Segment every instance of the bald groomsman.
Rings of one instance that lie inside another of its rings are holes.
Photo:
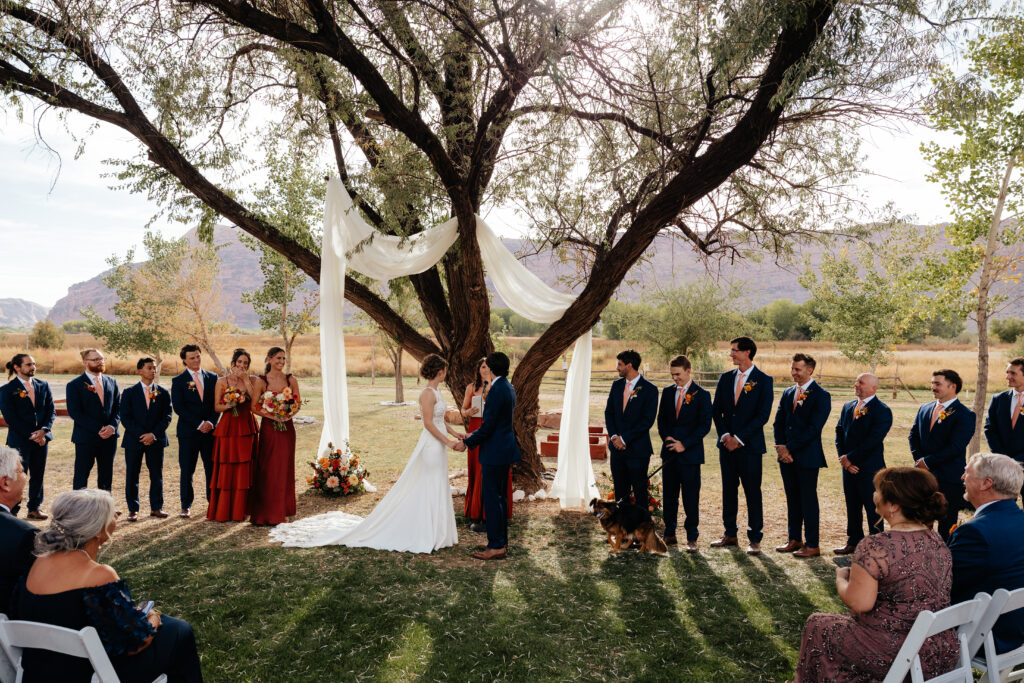
[[[857,377],[854,387],[855,399],[848,402],[842,407],[840,417],[836,427],[835,441],[839,463],[843,469],[842,480],[847,512],[847,542],[843,547],[834,549],[836,555],[845,555],[853,553],[857,545],[864,537],[863,520],[867,517],[868,534],[876,534],[883,530],[881,517],[877,513],[873,497],[874,491],[873,476],[886,466],[884,456],[884,440],[893,424],[892,410],[877,397],[878,379],[873,374],[865,373]]]
[[[984,433],[990,450],[994,453],[1006,455],[1020,463],[1024,463],[1024,357],[1019,357],[1011,360],[1006,369],[1006,379],[1009,389],[992,397],[984,427]]]
[[[909,434],[910,450],[916,466],[931,471],[938,481],[939,488],[947,500],[947,512],[945,517],[938,521],[940,536],[947,541],[953,526],[957,523],[959,510],[965,508],[963,476],[965,469],[967,448],[976,430],[975,413],[959,402],[957,396],[963,385],[962,379],[956,371],[949,369],[933,371],[931,389],[936,400],[921,406]]]

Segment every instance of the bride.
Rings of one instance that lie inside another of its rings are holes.
[[[455,545],[458,538],[448,476],[447,448],[455,446],[460,441],[447,439],[446,433],[458,439],[465,438],[444,422],[446,406],[438,388],[446,376],[447,362],[438,355],[432,354],[423,359],[420,371],[427,384],[419,398],[424,428],[409,461],[397,482],[365,519],[338,510],[275,527],[270,533],[270,540],[294,547],[337,545],[423,553]]]

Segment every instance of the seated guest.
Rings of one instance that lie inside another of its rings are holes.
[[[837,569],[836,585],[839,596],[850,609],[850,614],[814,614],[809,617],[803,632],[796,681],[809,682],[821,681],[864,682],[884,679],[915,620],[922,610],[938,611],[949,605],[952,559],[948,548],[932,527],[946,513],[946,502],[934,475],[920,468],[897,467],[881,469],[874,477],[876,508],[887,524],[888,530],[865,538],[856,547],[851,567]],[[954,631],[946,631],[927,640],[919,653],[926,679],[950,670],[957,662],[959,650]]]
[[[971,599],[979,592],[993,593],[1000,588],[1012,590],[1024,587],[1024,546],[1019,542],[1024,536],[1024,513],[1015,502],[1024,481],[1024,471],[1018,462],[1003,454],[977,453],[968,462],[964,473],[965,497],[976,509],[974,518],[956,527],[949,540],[953,563],[951,599],[953,603]],[[1024,608],[1002,616],[992,630],[997,652],[1006,652],[1024,644]]]
[[[192,629],[186,622],[161,615],[155,610],[145,613],[136,606],[126,585],[112,568],[95,562],[100,546],[109,540],[117,528],[113,498],[105,490],[83,489],[59,494],[51,507],[51,525],[37,536],[35,546],[36,560],[26,578],[18,584],[11,601],[12,617],[79,630],[87,626],[95,627],[120,681],[150,681],[165,673],[170,681],[202,681],[200,665]],[[88,660],[36,649],[26,648],[23,655],[24,681],[89,681],[93,673]]]
[[[22,458],[16,449],[0,446],[0,546],[4,551],[0,556],[0,613],[9,615],[9,601],[15,586],[20,578],[28,572],[34,559],[32,552],[35,535],[39,530],[30,523],[17,519],[13,511],[21,502],[27,479],[22,463]]]

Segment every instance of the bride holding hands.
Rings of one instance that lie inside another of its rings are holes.
[[[330,512],[276,527],[270,534],[271,541],[283,542],[284,546],[305,547],[340,545],[396,551],[427,553],[457,544],[458,538],[448,475],[447,449],[455,447],[465,435],[459,433],[446,424],[444,418],[447,406],[438,388],[446,376],[447,362],[439,356],[432,354],[424,358],[419,372],[428,383],[419,398],[424,428],[404,470],[398,480],[366,519],[339,511]]]

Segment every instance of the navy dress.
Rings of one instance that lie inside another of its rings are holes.
[[[17,586],[11,602],[12,618],[49,624],[77,630],[91,625],[95,628],[117,674],[122,682],[144,681],[148,683],[161,674],[166,674],[169,681],[202,681],[201,670],[192,628],[185,622],[161,614],[161,627],[155,632],[142,612],[137,609],[123,580],[99,586],[75,589],[52,594],[38,595],[27,590],[24,578]],[[89,660],[36,649],[25,649],[23,655],[24,683],[55,681],[90,681],[93,673]],[[137,651],[154,632],[155,637],[148,647],[133,655],[127,654]]]

